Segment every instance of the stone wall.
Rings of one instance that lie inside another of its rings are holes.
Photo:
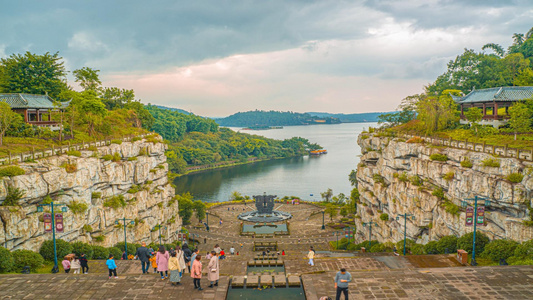
[[[358,142],[362,150],[361,161],[357,168],[357,177],[361,203],[358,207],[358,215],[362,218],[356,219],[357,231],[358,241],[368,240],[368,229],[361,226],[363,222],[375,221],[379,225],[372,227],[372,238],[382,242],[403,240],[404,220],[395,221],[397,216],[405,213],[412,214],[416,218],[407,220],[407,236],[423,244],[446,235],[462,235],[472,231],[473,227],[465,227],[465,211],[461,206],[461,200],[479,195],[491,199],[491,206],[487,208],[486,219],[486,226],[478,226],[478,230],[493,238],[523,241],[533,238],[533,227],[524,225],[523,220],[529,220],[529,211],[527,205],[531,200],[531,191],[533,187],[533,163],[513,158],[498,158],[489,154],[417,143],[408,143],[401,138],[381,137],[377,134],[364,133],[359,136]],[[448,202],[448,208],[461,208],[455,215],[451,209],[446,210],[445,201],[432,194],[437,189],[442,189]],[[523,173],[525,179],[520,183],[512,183],[505,178],[509,173]],[[488,158],[498,159],[501,167],[485,167],[481,162]],[[448,161],[432,161],[429,156],[435,153],[447,154]],[[472,168],[461,167],[460,162],[467,157],[473,164]],[[384,213],[389,214],[389,220],[385,221],[379,218]],[[415,175],[422,180],[417,182]],[[485,201],[478,201],[482,206]]]
[[[56,234],[56,237],[68,241],[81,241],[108,247],[124,240],[124,229],[114,224],[117,219],[125,217],[136,221],[136,225],[129,225],[126,229],[128,242],[153,241],[158,240],[158,232],[150,230],[156,225],[162,223],[167,227],[162,233],[165,241],[174,241],[176,231],[181,229],[181,221],[178,215],[178,203],[173,200],[175,192],[167,177],[168,167],[165,154],[166,145],[160,142],[155,144],[144,140],[100,147],[95,151],[81,151],[81,157],[64,155],[40,159],[35,163],[22,163],[18,165],[25,170],[27,174],[0,179],[0,203],[5,199],[8,185],[24,191],[25,195],[19,202],[20,206],[0,206],[0,245],[10,249],[29,249],[37,251],[43,241],[51,239],[51,233],[44,233],[43,213],[37,212],[37,206],[48,194],[57,203],[71,204],[76,203],[85,203],[88,207],[87,212],[75,214],[70,208],[64,215],[65,232]],[[122,194],[127,206],[115,209],[104,205],[105,200]],[[102,159],[102,155],[118,153],[123,157],[121,161],[115,162]],[[76,165],[76,171],[67,174],[65,164]],[[103,241],[98,242],[98,236],[103,236]],[[93,193],[101,193],[99,198]]]

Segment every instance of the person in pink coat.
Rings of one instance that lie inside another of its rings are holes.
[[[191,269],[191,276],[193,279],[195,289],[202,290],[203,290],[200,285],[200,281],[202,277],[202,264],[200,260],[202,256],[198,255],[197,255],[194,262],[193,263]]]
[[[160,274],[161,276],[161,280],[165,280],[168,276],[168,272],[169,268],[168,269],[169,257],[169,252],[164,249],[166,248],[162,245],[160,245],[158,251],[156,255],[157,270]],[[163,272],[165,272],[165,275],[163,275]]]

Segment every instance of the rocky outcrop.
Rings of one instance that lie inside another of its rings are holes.
[[[465,226],[465,209],[461,206],[463,200],[476,196],[484,196],[490,200],[490,206],[486,207],[486,226],[478,226],[478,230],[483,232],[491,238],[501,238],[523,241],[533,238],[533,227],[524,225],[523,221],[530,220],[529,211],[533,185],[533,163],[513,158],[498,158],[491,155],[462,149],[448,148],[421,143],[412,143],[403,139],[364,133],[359,136],[358,142],[362,150],[361,161],[357,168],[357,177],[361,203],[357,206],[360,218],[356,218],[357,238],[361,241],[368,238],[368,230],[360,225],[364,222],[374,221],[379,225],[372,227],[372,239],[395,242],[403,239],[404,229],[404,219],[395,220],[397,216],[407,213],[415,217],[407,220],[407,236],[423,244],[446,235],[461,235],[472,232],[473,228]],[[512,173],[524,174],[521,183],[511,183],[505,178]],[[447,155],[448,161],[431,160],[430,156],[436,153]],[[499,167],[484,166],[483,160],[492,159],[500,163]],[[461,166],[461,161],[467,159],[473,164],[471,168]],[[485,201],[479,200],[478,205],[484,205]]]
[[[51,233],[44,233],[43,213],[37,211],[37,207],[48,195],[56,203],[61,203],[71,207],[63,214],[65,231],[55,236],[68,241],[82,241],[97,245],[110,246],[124,240],[124,229],[122,225],[116,225],[115,221],[124,217],[134,221],[133,225],[128,221],[126,229],[128,242],[156,241],[159,235],[158,231],[151,231],[155,225],[163,224],[162,233],[165,241],[172,241],[177,231],[181,229],[181,221],[178,215],[178,205],[174,198],[175,192],[167,177],[168,167],[165,154],[166,145],[161,142],[155,143],[144,140],[125,142],[97,148],[92,151],[81,151],[81,157],[64,155],[39,159],[37,163],[24,163],[18,165],[25,170],[27,174],[0,179],[0,203],[6,198],[8,185],[24,191],[24,196],[19,202],[19,206],[0,206],[0,244],[9,249],[29,249],[37,251],[43,241],[51,239]],[[117,161],[103,159],[103,155],[114,155],[119,154],[121,159]],[[45,207],[45,212],[51,210]]]

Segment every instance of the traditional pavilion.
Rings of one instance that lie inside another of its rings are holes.
[[[51,120],[51,111],[57,111],[57,107],[54,107],[52,98],[47,95],[41,95],[18,93],[9,93],[7,94],[0,94],[0,101],[5,102],[9,105],[13,111],[22,115],[25,123],[41,127],[47,127],[53,130],[59,130],[59,123]]]
[[[483,115],[481,124],[486,125],[491,125],[497,127],[505,124],[509,118],[508,110],[515,102],[522,101],[533,98],[533,86],[514,86],[510,87],[500,87],[476,90],[476,89],[473,90],[468,94],[462,97],[452,96],[452,97],[460,107],[461,115],[461,123],[468,123],[463,113],[469,108],[476,107],[482,109]],[[505,108],[504,113],[502,112],[498,113],[498,109]]]

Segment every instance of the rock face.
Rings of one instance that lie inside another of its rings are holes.
[[[114,224],[120,217],[135,220],[133,226],[128,219],[126,230],[128,242],[157,241],[160,233],[151,229],[156,225],[162,224],[161,234],[164,241],[174,241],[177,231],[181,229],[181,221],[178,215],[178,202],[173,200],[175,192],[167,177],[168,167],[165,154],[166,144],[141,140],[101,147],[94,151],[81,151],[81,157],[64,155],[40,159],[37,163],[25,163],[18,165],[25,170],[27,174],[0,179],[0,203],[6,198],[8,186],[21,189],[25,193],[18,206],[0,206],[0,244],[8,249],[27,249],[38,251],[43,241],[51,239],[53,234],[44,232],[43,213],[37,211],[37,207],[48,194],[55,203],[67,204],[70,208],[64,214],[64,233],[56,233],[56,237],[68,241],[80,241],[108,247],[124,240],[124,226]],[[117,153],[123,158],[119,161],[105,160],[101,156]],[[114,199],[119,205],[114,208],[109,204]],[[75,208],[84,207],[88,209],[80,211]],[[56,208],[55,213],[61,213],[61,208]],[[51,209],[44,207],[45,212]]]
[[[361,223],[372,221],[378,224],[372,227],[372,238],[382,242],[403,240],[404,230],[404,220],[401,216],[397,222],[396,217],[406,213],[415,216],[407,218],[407,237],[424,244],[446,235],[462,235],[473,231],[473,227],[465,226],[465,209],[461,207],[461,201],[476,196],[484,196],[490,200],[490,206],[486,207],[486,226],[477,226],[478,230],[486,234],[492,239],[511,239],[519,241],[533,239],[533,227],[524,225],[523,221],[530,220],[531,192],[533,185],[533,163],[511,158],[497,158],[489,154],[460,149],[439,147],[420,143],[411,143],[400,138],[382,137],[377,134],[362,133],[357,140],[362,150],[361,162],[357,168],[357,177],[361,203],[357,207],[360,219],[356,219],[358,241],[368,240],[369,232]],[[512,173],[520,173],[525,175],[520,183],[511,183],[505,178]],[[500,167],[483,166],[482,160],[493,159],[500,162]],[[436,153],[444,154],[448,157],[447,161],[430,160],[430,156]],[[462,167],[460,162],[468,158],[473,164],[472,168]],[[484,206],[485,200],[479,200],[477,205]],[[384,214],[388,214],[388,221]]]

